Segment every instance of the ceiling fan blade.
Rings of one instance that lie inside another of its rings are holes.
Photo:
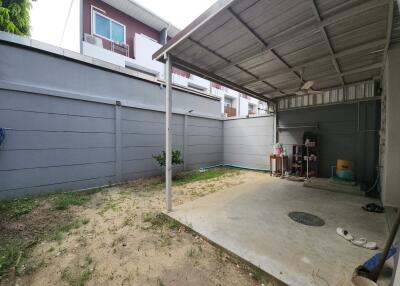
[[[309,92],[307,93],[312,94],[323,94],[323,91],[313,90],[311,89],[307,91]]]
[[[314,85],[314,81],[308,81],[306,82],[305,82],[301,88],[303,90],[307,90],[312,89],[310,88]]]

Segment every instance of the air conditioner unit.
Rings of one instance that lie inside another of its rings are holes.
[[[102,39],[93,35],[85,33],[84,35],[84,39],[86,43],[87,42],[93,45],[103,48],[103,44]]]

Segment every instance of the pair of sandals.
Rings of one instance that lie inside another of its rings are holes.
[[[364,238],[354,239],[354,238],[348,231],[343,229],[343,228],[338,227],[336,230],[336,233],[340,236],[344,238],[346,240],[357,246],[372,250],[374,250],[378,248],[376,242],[368,242],[366,238]]]
[[[368,204],[364,206],[362,206],[362,209],[368,212],[383,213],[384,213],[385,210],[384,207],[378,205],[374,203],[369,203],[371,204]]]

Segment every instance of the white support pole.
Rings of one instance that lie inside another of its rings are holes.
[[[188,115],[186,112],[184,116],[183,133],[183,161],[184,159],[183,166],[185,172],[187,169],[187,158],[188,160],[187,151],[187,141],[188,133],[187,135],[188,121]]]
[[[172,117],[172,63],[170,55],[166,53],[165,58],[166,61],[165,66],[165,70],[166,92],[166,139],[166,158],[165,179],[165,184],[166,204],[167,212],[172,211],[172,192],[171,188],[172,184],[172,133],[171,125]]]

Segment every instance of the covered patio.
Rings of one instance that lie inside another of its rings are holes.
[[[400,42],[397,1],[389,0],[334,0],[285,1],[275,0],[219,0],[155,54],[152,58],[166,63],[166,207],[168,215],[193,228],[197,232],[289,285],[350,285],[350,278],[355,268],[376,253],[353,245],[336,235],[336,227],[344,227],[359,237],[365,237],[383,247],[388,227],[386,216],[368,213],[362,210],[361,206],[378,200],[364,197],[362,192],[356,195],[305,188],[301,184],[267,177],[262,180],[233,188],[229,191],[211,195],[182,206],[172,206],[171,171],[171,109],[171,70],[173,66],[269,103],[269,112],[273,117],[272,132],[275,143],[287,140],[287,146],[293,147],[293,141],[303,140],[303,132],[316,129],[321,135],[326,148],[317,156],[326,162],[321,163],[323,177],[329,177],[333,157],[350,156],[362,149],[355,157],[357,161],[358,183],[365,184],[370,188],[390,158],[383,162],[381,153],[387,153],[379,146],[380,109],[387,79],[394,75],[398,65],[388,65],[390,48]],[[288,218],[288,213],[294,211],[309,212],[322,218],[326,224],[321,227],[311,227],[298,224]],[[258,142],[252,137],[258,132],[255,128],[243,148],[249,148]],[[362,90],[370,89],[369,95],[359,96],[356,84],[363,84]],[[292,109],[290,126],[285,126],[287,109]],[[384,200],[385,205],[396,207],[400,202]],[[389,138],[390,131],[386,135],[381,131],[381,138]],[[269,150],[265,150],[265,160],[268,161]],[[391,278],[382,276],[388,285]],[[282,130],[295,130],[287,135]],[[394,80],[386,93],[394,88]],[[387,144],[396,143],[388,139]],[[372,83],[368,88],[365,82]],[[384,178],[389,182],[393,178]]]
[[[365,197],[303,187],[301,183],[288,181],[266,176],[249,184],[236,186],[226,191],[216,193],[177,207],[167,215],[190,227],[196,232],[223,248],[237,255],[288,285],[323,285],[340,286],[349,285],[354,268],[371,257],[374,251],[358,247],[336,235],[336,227],[348,228],[357,237],[365,237],[383,247],[386,234],[385,216],[362,211],[361,206],[374,201]],[[325,226],[315,227],[299,224],[290,219],[288,213],[295,211],[307,212],[316,215],[325,221]],[[388,277],[380,277],[387,281],[391,272]]]

